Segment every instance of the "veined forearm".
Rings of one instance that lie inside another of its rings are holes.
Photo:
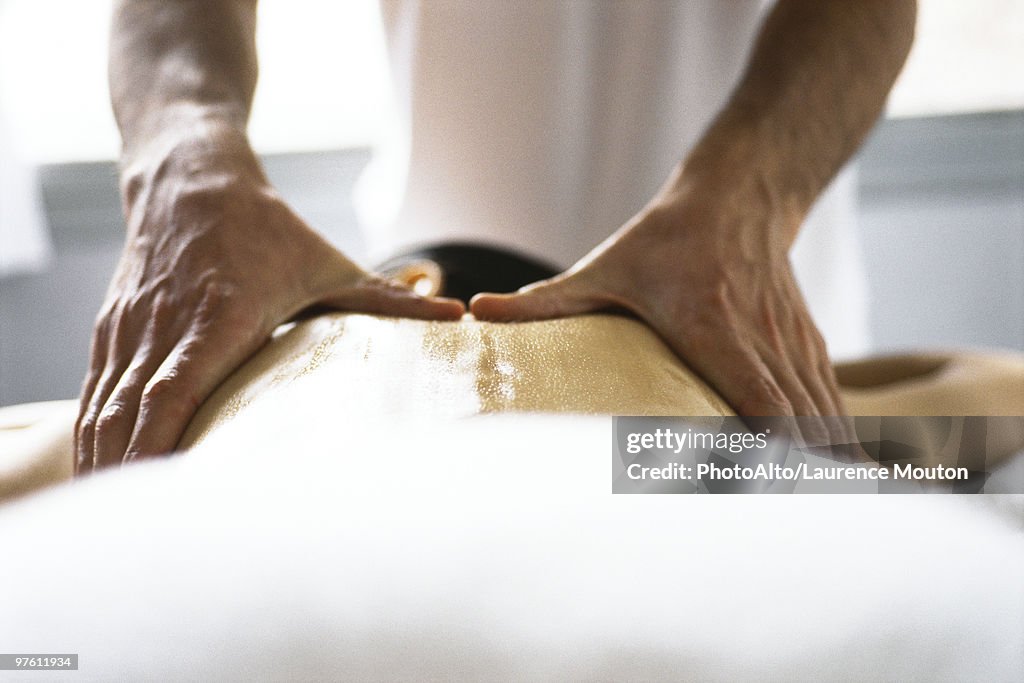
[[[889,91],[904,62],[913,37],[916,2],[910,0],[779,0],[763,24],[743,77],[726,106],[684,165],[679,179],[712,178],[714,182],[735,183],[738,175],[767,199],[785,226],[787,243],[793,240],[806,212],[837,171],[857,149],[880,115]]]
[[[255,46],[255,0],[120,0],[115,10],[111,35],[109,68],[112,104],[123,141],[126,161],[166,130],[208,119],[244,132],[256,83],[257,65]]]

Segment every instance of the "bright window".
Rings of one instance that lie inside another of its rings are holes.
[[[997,110],[1024,109],[1024,4],[1018,0],[918,0],[918,17],[915,43],[904,69],[891,94],[888,115],[897,117],[923,116]]]

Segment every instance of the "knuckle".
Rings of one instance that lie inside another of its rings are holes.
[[[218,316],[235,315],[244,308],[240,305],[241,301],[240,290],[230,283],[211,281],[204,285],[202,296],[196,312],[197,320],[209,322]]]
[[[239,300],[241,291],[240,288],[231,283],[222,281],[209,281],[204,288],[204,300],[209,302],[214,305],[225,303],[229,304]]]
[[[172,416],[177,415],[190,414],[200,403],[182,380],[179,375],[172,373],[160,377],[149,382],[143,392],[140,410],[150,415],[155,411]]]
[[[788,401],[781,388],[772,378],[762,374],[757,376],[752,388],[752,393],[753,397],[764,402],[780,404],[788,404]]]
[[[73,439],[74,453],[74,458],[79,470],[91,464],[94,439],[94,423],[90,421],[80,423],[75,432],[75,438]]]
[[[89,406],[90,398],[84,395],[80,401],[79,410],[74,425],[74,431],[76,435],[81,431],[85,424],[89,414]]]
[[[95,431],[99,433],[105,432],[116,426],[125,422],[128,416],[128,411],[125,405],[117,401],[107,403],[98,416],[95,423]]]
[[[150,314],[154,324],[158,327],[163,328],[169,327],[174,323],[178,316],[179,307],[166,297],[158,297],[151,307]]]
[[[759,374],[748,388],[745,394],[736,407],[739,412],[744,414],[793,415],[793,406],[784,394],[778,384],[768,377]]]
[[[732,304],[732,287],[728,279],[715,276],[713,280],[714,283],[708,291],[707,296],[708,303],[713,309],[718,311],[731,308]]]
[[[203,286],[202,295],[193,317],[193,322],[197,329],[204,332],[215,327],[219,328],[228,327],[240,332],[260,327],[262,320],[262,308],[257,305],[248,305],[242,288],[230,282],[210,281]]]
[[[127,293],[121,307],[121,317],[130,321],[138,321],[143,320],[153,315],[157,309],[162,297],[157,296],[149,289],[145,289]],[[149,286],[154,287],[159,285],[155,282]]]
[[[146,404],[163,403],[173,399],[177,391],[179,382],[177,376],[173,374],[168,374],[152,380],[146,385],[143,394],[143,399]]]
[[[94,432],[96,424],[96,414],[89,412],[78,418],[75,432],[79,440],[86,440]]]
[[[792,407],[788,401],[772,401],[760,399],[753,397],[746,397],[740,401],[736,407],[738,413],[745,415],[778,416],[792,416],[794,412]]]
[[[109,325],[114,318],[118,305],[118,299],[111,298],[104,301],[96,315],[94,322],[94,331],[99,332],[104,331],[107,325]]]

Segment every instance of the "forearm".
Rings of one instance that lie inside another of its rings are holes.
[[[257,76],[257,64],[254,40],[255,26],[255,0],[121,0],[115,10],[111,35],[109,71],[112,104],[123,142],[122,161],[126,169],[165,137],[214,130],[243,141]]]
[[[769,209],[781,243],[788,248],[809,208],[834,175],[858,148],[878,117],[912,42],[915,13],[915,0],[780,0],[765,20],[745,72],[727,104],[669,184],[673,191],[730,187],[754,194]]]

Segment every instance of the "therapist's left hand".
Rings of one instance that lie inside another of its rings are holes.
[[[497,321],[546,319],[609,309],[627,310],[648,323],[689,367],[706,379],[741,416],[843,416],[844,411],[826,349],[795,281],[788,258],[788,240],[770,206],[759,203],[756,192],[747,197],[740,188],[730,193],[673,192],[656,200],[566,272],[508,295],[480,294],[471,301],[471,312],[479,319]],[[800,420],[803,441],[819,444],[855,441],[848,419]],[[797,431],[788,420],[789,432]]]

